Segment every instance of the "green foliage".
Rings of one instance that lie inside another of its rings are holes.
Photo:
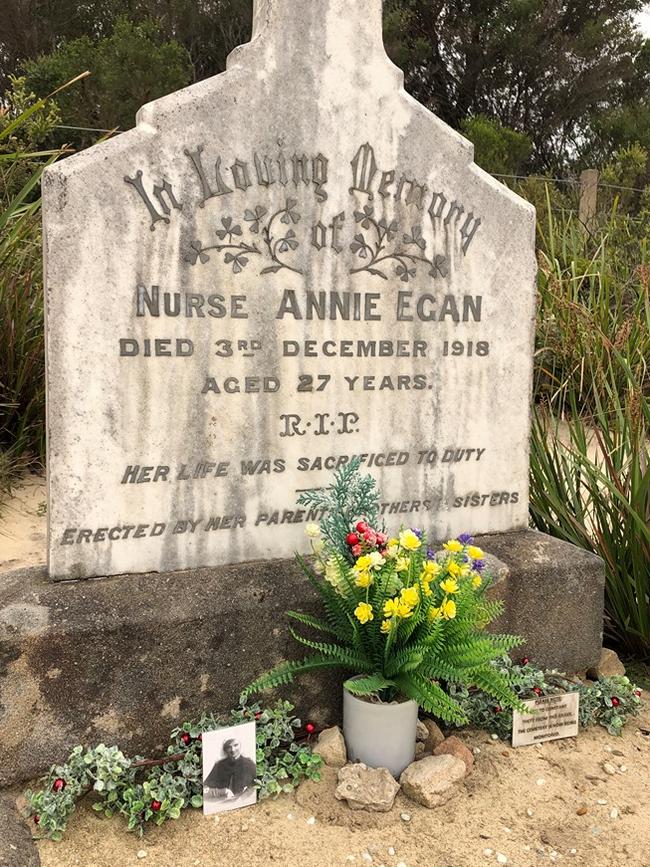
[[[152,822],[159,826],[169,819],[179,819],[182,810],[188,807],[201,808],[203,804],[202,761],[202,734],[220,727],[251,721],[256,721],[257,770],[256,787],[260,799],[291,791],[304,779],[318,780],[322,761],[308,746],[296,742],[295,736],[302,723],[292,714],[293,705],[279,700],[273,707],[263,709],[258,705],[242,706],[224,717],[207,714],[194,722],[186,722],[172,732],[166,760],[129,759],[117,748],[100,745],[92,749],[76,746],[64,765],[53,765],[38,792],[27,791],[28,816],[33,817],[37,837],[60,841],[79,798],[94,793],[93,809],[108,818],[118,814],[125,818],[129,830],[143,833],[147,824]]]
[[[483,572],[482,552],[470,544],[472,539],[451,540],[438,555],[428,549],[421,531],[401,530],[399,538],[390,540],[367,520],[359,522],[360,503],[364,504],[366,518],[375,511],[369,505],[379,501],[371,477],[360,477],[358,461],[337,472],[333,486],[304,502],[326,510],[322,520],[325,540],[311,541],[316,560],[312,568],[301,556],[297,559],[322,601],[324,612],[322,619],[290,611],[289,616],[300,624],[324,635],[327,640],[313,639],[291,627],[292,638],[315,652],[300,661],[284,662],[255,680],[245,690],[241,698],[291,682],[297,674],[334,666],[353,672],[344,685],[354,694],[389,701],[400,695],[416,700],[421,708],[443,719],[460,723],[467,720],[461,707],[440,685],[456,683],[479,686],[507,706],[518,705],[506,678],[489,663],[521,642],[516,636],[487,634],[484,627],[503,611],[500,602],[487,602],[485,595],[491,581]],[[356,541],[345,541],[352,532]]]
[[[88,69],[92,74],[77,87],[61,95],[59,101],[63,123],[70,126],[105,129],[134,127],[136,112],[143,104],[188,85],[192,78],[192,67],[188,53],[177,41],[163,39],[159,23],[149,18],[135,24],[126,17],[117,17],[111,34],[97,40],[89,34],[63,43],[54,51],[25,62],[24,69],[27,86],[40,95],[48,94],[75,76]],[[61,135],[65,141],[86,145],[100,138],[99,133],[64,130]]]
[[[633,653],[647,654],[650,644],[650,455],[648,440],[650,429],[650,374],[647,363],[650,356],[650,270],[646,241],[631,234],[631,222],[613,212],[589,235],[574,217],[558,219],[548,208],[548,231],[541,236],[535,389],[539,406],[534,414],[531,447],[531,517],[537,528],[602,556],[606,569],[606,632]],[[625,233],[630,243],[620,240]]]
[[[329,546],[347,560],[351,560],[350,549],[344,540],[351,527],[359,520],[364,519],[374,526],[379,525],[379,499],[373,478],[369,475],[361,475],[359,471],[361,464],[360,458],[356,457],[334,472],[333,484],[326,488],[309,490],[301,494],[297,504],[324,511],[319,527]]]
[[[45,456],[45,418],[43,308],[39,186],[43,169],[60,155],[60,151],[44,151],[39,148],[58,117],[57,109],[50,99],[38,99],[26,89],[24,80],[17,78],[7,96],[4,111],[0,116],[0,491],[6,491],[18,471],[31,463],[43,461]]]
[[[617,676],[601,678],[594,683],[571,680],[554,672],[547,673],[526,662],[519,665],[514,664],[507,656],[493,662],[493,666],[508,680],[510,687],[522,701],[544,696],[577,691],[579,695],[579,721],[582,728],[601,724],[611,735],[620,735],[625,724],[632,717],[638,716],[642,707],[641,690],[626,677]],[[451,693],[462,707],[472,726],[494,733],[504,740],[512,738],[512,714],[507,712],[486,692],[461,686],[452,686]]]
[[[483,114],[461,120],[460,130],[475,146],[474,161],[485,170],[493,174],[513,175],[521,172],[532,151],[532,143],[529,136],[504,126],[498,120],[484,116]]]

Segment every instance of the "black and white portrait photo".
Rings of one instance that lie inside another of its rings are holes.
[[[254,804],[257,794],[254,784],[256,773],[256,753],[255,722],[249,722],[204,733],[203,738],[203,780],[204,814],[209,815]]]

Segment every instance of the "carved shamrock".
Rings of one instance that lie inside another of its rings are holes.
[[[200,240],[195,240],[190,244],[190,249],[185,256],[185,260],[195,266],[198,260],[203,264],[207,263],[210,259],[209,255],[204,251],[203,246]]]
[[[372,218],[374,214],[374,207],[368,205],[364,207],[363,211],[355,211],[354,213],[355,221],[361,224],[364,229],[369,229],[373,221]]]
[[[354,241],[350,245],[350,249],[352,253],[357,253],[360,258],[367,258],[367,246],[363,235],[360,233],[354,236]]]
[[[289,249],[294,250],[299,246],[299,242],[296,239],[296,235],[294,231],[290,229],[284,238],[280,239],[279,246],[279,251],[283,253],[288,251]]]
[[[393,220],[389,225],[386,219],[382,218],[378,224],[379,228],[383,231],[387,241],[392,241],[396,237],[399,230],[399,226],[396,220]]]
[[[421,226],[417,225],[412,227],[410,235],[404,233],[403,240],[406,245],[416,245],[419,249],[424,250],[426,246],[426,241],[423,239]]]
[[[228,217],[225,217],[220,220],[224,229],[216,230],[217,237],[221,240],[225,240],[227,236],[230,243],[233,235],[242,236],[242,230],[240,225],[232,225],[232,218]]]
[[[267,209],[259,205],[252,211],[246,208],[244,216],[244,220],[251,223],[250,228],[249,226],[251,232],[257,234],[260,229],[260,221],[267,213]]]
[[[291,222],[295,224],[300,221],[301,215],[296,211],[294,209],[298,201],[294,199],[287,199],[286,205],[281,219],[281,223],[288,224]]]
[[[248,263],[248,258],[240,254],[234,255],[230,253],[226,253],[224,257],[224,261],[228,264],[233,263],[233,274],[239,274]]]
[[[396,268],[396,273],[400,278],[402,282],[408,282],[410,277],[416,277],[416,268],[407,268],[404,264],[399,264]]]

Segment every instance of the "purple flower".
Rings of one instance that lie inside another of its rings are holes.
[[[428,548],[427,551],[427,555],[426,555],[428,560],[435,560],[436,554],[436,553],[432,548]]]
[[[423,536],[423,530],[421,529],[415,528],[411,528],[412,532],[421,540]]]
[[[456,539],[464,545],[470,545],[473,541],[473,537],[467,533],[462,533]]]
[[[473,563],[473,569],[478,572],[480,573],[484,570],[486,565],[485,560],[479,559],[481,560],[475,560]]]

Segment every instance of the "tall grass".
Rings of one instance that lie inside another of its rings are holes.
[[[546,216],[547,231],[540,233],[538,327],[536,357],[536,400],[531,441],[531,516],[535,527],[597,553],[604,560],[606,571],[606,633],[631,653],[650,655],[650,481],[648,437],[650,433],[650,311],[648,251],[646,238],[635,244],[621,243],[621,232],[630,233],[630,222],[619,219],[615,209],[603,219],[596,236],[587,233],[574,216],[566,215],[558,220],[549,206]]]

